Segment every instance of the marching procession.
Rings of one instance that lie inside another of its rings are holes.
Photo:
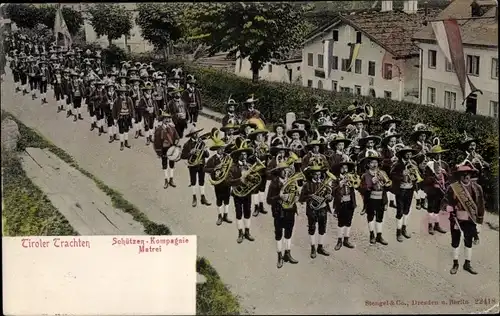
[[[110,144],[119,142],[121,152],[130,147],[129,137],[143,138],[146,146],[153,147],[161,161],[164,178],[164,190],[176,190],[175,169],[181,159],[186,161],[192,190],[192,207],[213,205],[205,195],[205,176],[214,189],[217,214],[216,225],[232,224],[231,199],[234,206],[238,243],[257,240],[251,232],[251,217],[262,217],[269,212],[274,222],[278,269],[286,263],[297,264],[298,260],[292,256],[292,240],[296,217],[304,204],[310,242],[310,257],[331,256],[327,247],[327,220],[331,215],[337,222],[335,250],[356,248],[350,234],[356,208],[366,217],[370,244],[388,246],[390,239],[384,229],[388,208],[395,209],[396,231],[391,233],[396,241],[401,243],[412,237],[408,229],[413,207],[427,211],[429,234],[447,234],[439,220],[440,212],[449,214],[453,262],[450,274],[457,274],[459,267],[461,238],[464,244],[464,270],[472,274],[478,274],[471,264],[473,244],[477,246],[485,211],[485,198],[479,181],[488,165],[477,151],[477,141],[465,134],[460,145],[463,153],[463,162],[455,166],[443,160],[441,155],[447,151],[428,125],[421,123],[415,125],[410,136],[398,133],[402,121],[388,114],[378,113],[380,120],[374,120],[374,110],[370,105],[354,102],[341,116],[318,104],[310,117],[298,118],[288,127],[283,121],[271,125],[258,109],[259,100],[253,95],[239,102],[229,97],[221,127],[206,131],[196,128],[203,102],[195,77],[178,68],[163,72],[143,63],[125,61],[109,66],[102,61],[101,52],[76,48],[67,51],[54,45],[41,45],[22,34],[7,37],[6,46],[16,91],[47,104],[47,91],[52,90],[57,106],[54,111],[76,122],[83,120],[82,106],[86,105],[92,131],[98,136],[108,137]],[[369,128],[377,123],[385,132],[380,135],[372,135]]]

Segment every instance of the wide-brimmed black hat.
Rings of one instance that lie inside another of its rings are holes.
[[[270,154],[270,155],[275,156],[281,151],[289,152],[291,150],[290,148],[283,145],[279,145],[277,146],[271,146],[269,150]]]
[[[398,119],[392,117],[391,115],[385,114],[380,117],[380,124],[385,130],[390,124],[394,123],[398,125],[401,124],[402,121]]]
[[[273,175],[277,175],[282,171],[291,167],[285,162],[280,162],[282,163],[277,164],[277,166],[270,170],[269,173]]]
[[[189,138],[197,134],[202,131],[203,131],[203,128],[197,129],[193,128],[187,131],[189,132],[186,135],[185,133],[185,137]]]
[[[318,131],[321,133],[328,129],[334,129],[335,127],[335,126],[332,121],[328,121],[322,124],[317,127]]]
[[[381,145],[385,145],[389,142],[391,138],[396,137],[396,139],[398,139],[403,135],[399,133],[387,133],[387,132],[383,134],[381,142]]]
[[[337,142],[338,143],[344,142],[344,147],[348,147],[350,145],[351,141],[343,136],[338,136],[331,140],[329,144],[329,145],[331,149],[335,150]]]
[[[297,128],[297,124],[303,125],[305,126],[305,130],[308,131],[311,129],[311,122],[309,120],[305,119],[298,119],[293,122],[292,121],[292,126],[294,129]]]
[[[368,141],[372,140],[375,142],[375,146],[376,145],[380,144],[381,140],[382,139],[378,136],[374,135],[369,135],[369,136],[361,138],[358,141],[358,145],[362,148],[365,146]]]
[[[281,118],[278,122],[273,124],[272,129],[275,134],[278,127],[282,127],[285,131],[286,129],[286,125]]]
[[[406,146],[400,149],[400,150],[396,152],[396,156],[400,159],[402,159],[405,154],[409,152],[413,154],[411,155],[414,156],[417,152],[416,150],[408,146]]]
[[[415,125],[414,130],[410,136],[410,138],[412,141],[416,141],[421,134],[426,134],[428,139],[431,135],[432,137],[433,132],[429,130],[427,126],[425,124],[419,123]]]
[[[326,144],[322,142],[319,140],[313,140],[311,141],[305,145],[306,150],[310,151],[311,150],[316,146],[319,146],[321,152],[325,150]]]
[[[240,130],[240,126],[236,124],[230,123],[229,123],[219,129],[225,133],[229,130],[232,130],[234,134],[234,132],[239,132]]]
[[[342,161],[332,166],[332,172],[336,174],[340,173],[341,168],[345,165],[349,167],[348,172],[350,173],[355,171],[356,163],[352,161]]]
[[[255,140],[257,136],[257,135],[262,134],[266,135],[270,132],[268,130],[264,129],[255,129],[255,130],[248,134],[247,137],[247,138],[251,140]]]
[[[380,164],[383,159],[379,154],[375,155],[370,155],[366,156],[359,160],[358,165],[360,168],[364,168],[370,161],[377,160],[379,163]]]
[[[307,131],[302,129],[295,128],[286,131],[286,135],[291,138],[294,133],[299,133],[301,139],[304,139],[307,135]]]

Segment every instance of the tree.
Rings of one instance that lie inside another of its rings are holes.
[[[274,60],[279,60],[288,56],[291,50],[301,48],[305,32],[304,13],[311,8],[290,3],[282,2],[270,2],[266,3],[258,2],[245,3],[241,2],[226,3],[199,3],[189,8],[188,18],[194,28],[199,29],[199,37],[209,46],[209,54],[213,55],[217,52],[228,52],[228,57],[235,57],[238,53],[240,58],[249,58],[254,82],[258,80],[259,71],[265,63]]]
[[[40,21],[40,11],[34,6],[30,4],[8,4],[5,10],[7,17],[13,21],[19,28],[34,28]]]
[[[77,34],[84,22],[81,12],[72,9],[68,7],[62,7],[62,13],[70,34],[73,35]],[[40,23],[42,23],[52,30],[54,27],[55,17],[57,10],[57,6],[51,5],[43,5],[38,7],[40,19]]]
[[[100,3],[89,7],[90,18],[90,22],[95,31],[98,36],[106,36],[111,47],[113,40],[121,38],[123,35],[128,36],[132,27],[132,15],[130,11],[128,11],[122,6],[118,4]]]
[[[170,45],[180,39],[183,35],[183,31],[181,21],[184,7],[182,3],[142,3],[137,6],[138,10],[138,14],[136,18],[136,24],[140,27],[142,37],[154,45],[156,49],[161,50],[167,59],[168,54],[167,52]]]

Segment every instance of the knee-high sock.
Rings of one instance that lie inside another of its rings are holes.
[[[200,191],[200,195],[205,195],[205,187],[203,186],[199,186]]]
[[[228,214],[229,209],[229,205],[224,205],[224,214]]]
[[[193,196],[197,195],[197,185],[193,185],[192,188],[192,192]]]
[[[315,239],[316,235],[314,233],[313,235],[309,235],[310,237],[310,242],[312,246],[315,246],[316,244],[316,237]]]
[[[409,218],[409,214],[407,215],[403,215],[403,225],[405,225],[405,227],[408,223]]]
[[[276,240],[277,248],[277,252],[280,252],[280,254],[283,250],[283,238],[281,239],[277,241]]]
[[[338,238],[341,239],[344,237],[344,227],[338,227]]]
[[[91,124],[94,124],[95,122],[95,116],[91,116],[90,119]]]
[[[245,228],[250,229],[251,222],[251,218],[245,219],[244,217],[243,221],[244,219],[244,224]]]
[[[236,221],[238,230],[242,230],[243,228],[243,221],[244,220],[240,219]]]
[[[129,135],[128,131],[127,133],[126,131],[124,134],[124,140],[127,141],[128,141]]]
[[[397,219],[397,229],[401,229],[403,224],[403,218],[399,218],[401,219]]]
[[[472,248],[465,247],[465,259],[470,261],[472,256]]]
[[[219,206],[217,207],[218,211],[218,215],[222,215],[223,213],[223,206]]]
[[[452,252],[453,260],[457,260],[459,259],[460,251],[460,247],[456,247],[458,248],[452,248]]]
[[[351,227],[344,227],[344,237],[350,237],[350,235]]]
[[[78,108],[77,111],[78,114],[81,115],[81,108]]]
[[[166,169],[164,171],[164,178],[166,179],[170,178],[167,176],[169,175],[169,171],[170,170]]]
[[[391,192],[387,192],[388,201],[390,202],[391,201],[395,201],[395,195]]]
[[[266,197],[265,192],[259,192],[258,195],[259,199],[259,203],[265,203],[266,199]]]
[[[319,235],[319,239],[318,244],[320,245],[324,245],[324,243],[326,239],[326,233],[322,235]]]
[[[124,134],[119,134],[119,139],[122,144],[124,140]]]
[[[373,221],[368,222],[369,231],[372,232],[375,230],[375,220],[371,220]]]
[[[118,126],[116,125],[113,126],[113,131],[114,135],[118,134]]]
[[[113,128],[112,127],[108,127],[108,132],[109,136],[113,136]]]
[[[291,238],[289,239],[285,239],[285,250],[291,250]]]
[[[174,174],[174,168],[170,168],[169,171],[169,177],[172,178],[173,178]]]
[[[383,223],[376,222],[376,232],[378,233],[382,233]]]
[[[253,206],[254,205],[258,205],[259,203],[259,198],[258,194],[252,194],[251,197]]]

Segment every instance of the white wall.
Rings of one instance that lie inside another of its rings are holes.
[[[456,110],[465,111],[465,106],[460,105],[463,101],[463,97],[458,79],[455,73],[446,71],[445,61],[445,57],[437,44],[419,43],[419,47],[422,48],[423,60],[423,76],[422,103],[427,105],[428,95],[428,87],[436,88],[436,100],[435,105],[439,107],[444,107],[444,99],[445,91],[455,92],[457,99]],[[482,91],[483,95],[477,93],[477,114],[481,115],[490,116],[490,101],[494,101],[498,102],[498,79],[492,79],[491,75],[493,58],[498,58],[498,49],[492,49],[465,46],[464,51],[465,59],[467,55],[480,56],[479,76],[468,75],[474,86]],[[429,50],[433,50],[437,51],[436,64],[436,69],[429,68],[428,60]]]
[[[150,51],[152,51],[154,48],[149,42],[143,39],[141,35],[139,26],[135,24],[135,20],[137,13],[136,11],[132,11],[133,17],[133,26],[130,32],[130,38],[126,41],[124,35],[119,39],[113,40],[113,44],[124,49],[125,51],[129,51],[135,53],[140,53]],[[86,42],[91,43],[95,42],[100,44],[103,48],[108,46],[108,41],[106,37],[98,37],[95,32],[93,28],[87,19],[84,24],[86,38]],[[127,46],[127,44],[130,48],[130,51]]]
[[[322,81],[323,89],[329,90],[333,90],[333,81],[337,81],[338,91],[343,87],[350,87],[354,93],[354,85],[361,86],[361,95],[368,95],[370,89],[374,89],[376,97],[384,97],[384,91],[391,91],[393,100],[403,100],[415,102],[419,99],[409,96],[405,96],[405,91],[418,88],[418,73],[417,68],[413,66],[418,64],[418,58],[414,58],[410,60],[397,62],[400,67],[404,69],[405,77],[401,82],[397,75],[396,67],[393,66],[393,79],[387,80],[382,77],[382,62],[385,52],[379,45],[373,42],[363,34],[362,41],[357,59],[362,60],[361,70],[361,74],[356,74],[353,65],[351,72],[341,71],[342,59],[348,59],[350,55],[350,48],[347,44],[356,42],[356,30],[348,25],[339,25],[338,27],[329,30],[323,36],[319,36],[306,43],[303,53],[302,60],[302,79],[304,87],[308,85],[308,80],[312,80],[314,88],[318,88],[318,81]],[[331,69],[329,78],[320,78],[315,76],[315,69],[324,70],[318,68],[318,54],[323,54],[323,38],[327,39],[331,39],[333,29],[339,30],[339,41],[333,43],[333,56],[338,56],[338,70]],[[375,76],[368,76],[369,61],[375,61]],[[308,54],[313,53],[314,66],[308,66]]]
[[[269,63],[268,61],[259,72],[260,80],[264,80],[278,82],[294,83],[301,84],[300,78],[301,72],[301,62],[283,64],[279,65]],[[235,74],[242,77],[251,79],[252,77],[251,65],[248,58],[241,59],[237,57],[235,68]],[[289,73],[289,69],[293,70],[292,71],[292,82],[290,82]]]

